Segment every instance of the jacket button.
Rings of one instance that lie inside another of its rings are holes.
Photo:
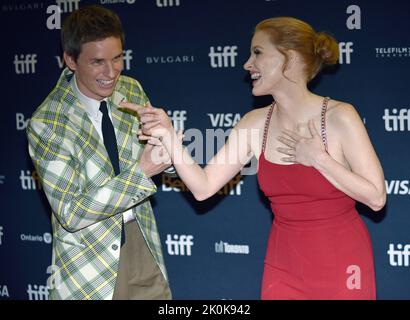
[[[113,244],[111,247],[112,249],[116,251],[118,249],[118,245],[117,244]]]

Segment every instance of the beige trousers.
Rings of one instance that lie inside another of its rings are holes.
[[[113,296],[113,300],[144,300],[148,299],[157,300],[168,300],[173,298],[168,284],[149,250],[143,237],[137,222],[134,220],[125,224],[125,235],[126,241],[121,248],[120,254],[118,274]]]

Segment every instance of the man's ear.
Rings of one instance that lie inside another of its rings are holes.
[[[68,53],[64,51],[63,56],[65,63],[71,71],[75,71],[77,67],[77,65],[73,56],[69,55]]]

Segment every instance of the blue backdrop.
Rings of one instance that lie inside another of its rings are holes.
[[[28,155],[25,129],[28,118],[54,86],[61,71],[61,57],[58,6],[63,18],[74,9],[87,4],[101,4],[119,13],[126,34],[124,74],[137,78],[141,82],[153,105],[165,107],[176,125],[187,130],[186,144],[192,146],[197,137],[195,129],[220,138],[250,109],[270,104],[269,97],[255,98],[251,95],[249,76],[242,66],[248,57],[253,28],[260,20],[274,16],[293,16],[309,22],[316,30],[330,31],[340,43],[340,66],[314,80],[311,87],[316,93],[352,103],[361,115],[384,168],[388,193],[387,205],[382,212],[374,213],[359,204],[358,209],[369,229],[374,247],[378,299],[410,299],[410,293],[410,168],[410,96],[409,83],[410,59],[410,2],[402,0],[358,1],[296,0],[93,0],[18,1],[4,0],[1,4],[0,15],[3,43],[0,55],[3,67],[1,74],[3,109],[0,121],[0,148],[1,152],[0,177],[1,210],[0,223],[0,299],[44,300],[48,298],[47,281],[50,271],[51,257],[50,210]],[[153,200],[174,299],[258,299],[267,239],[272,219],[267,203],[258,188],[256,175],[239,176],[216,196],[204,202],[195,202],[179,180],[162,175],[155,178],[159,189]],[[196,160],[203,161],[217,150],[217,138],[208,139],[202,150],[195,150]]]

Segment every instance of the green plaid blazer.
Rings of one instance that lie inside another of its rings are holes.
[[[156,187],[152,180],[146,177],[138,165],[140,155],[143,149],[137,138],[139,123],[137,118],[116,108],[123,97],[127,101],[144,105],[148,99],[139,83],[134,79],[121,75],[113,94],[108,100],[112,111],[112,119],[117,138],[121,173],[115,177],[114,171],[103,143],[80,102],[74,94],[70,82],[73,74],[70,70],[64,69],[56,86],[34,113],[27,127],[29,146],[29,152],[40,178],[44,190],[52,209],[52,223],[53,235],[51,277],[49,299],[112,299],[118,268],[122,222],[122,212],[131,208],[147,244],[165,279],[167,279],[156,222],[149,200],[150,196],[156,192]]]

